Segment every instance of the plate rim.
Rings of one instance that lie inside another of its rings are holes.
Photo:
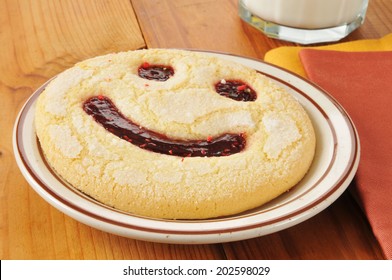
[[[310,203],[288,215],[284,215],[279,218],[243,226],[208,230],[178,230],[162,229],[119,222],[114,223],[109,219],[88,211],[70,202],[57,194],[38,176],[27,162],[26,156],[21,145],[22,132],[20,128],[20,124],[26,116],[26,110],[29,110],[45,87],[54,77],[43,84],[30,96],[21,109],[15,123],[13,137],[14,153],[23,175],[36,192],[54,207],[81,222],[108,232],[129,237],[154,241],[176,243],[184,243],[181,239],[193,236],[193,240],[187,240],[185,243],[211,243],[238,240],[243,238],[222,236],[226,234],[241,233],[249,232],[247,238],[264,235],[262,227],[269,226],[276,226],[271,233],[292,226],[317,214],[334,202],[348,186],[354,176],[359,164],[360,146],[358,134],[351,118],[338,101],[317,85],[294,73],[280,67],[258,59],[237,55],[213,51],[199,51],[220,56],[228,56],[256,62],[278,70],[301,81],[315,89],[332,103],[334,107],[340,111],[350,129],[351,141],[354,148],[349,163],[335,185],[322,195]],[[224,221],[212,219],[204,220],[174,220],[154,219],[132,215],[134,218],[168,224],[172,223],[197,224],[204,222],[223,223]],[[298,88],[283,79],[272,74],[258,71],[270,78],[284,84],[298,92]],[[326,119],[328,118],[324,111],[317,102],[310,98],[307,93],[300,91],[314,106],[318,106],[319,111],[324,112]],[[148,233],[153,236],[145,238],[137,233]],[[287,219],[291,220],[291,224],[281,225]],[[81,220],[84,216],[88,216],[86,220]],[[261,213],[254,213],[253,216],[257,216]],[[45,185],[43,190],[37,189]],[[119,233],[121,229],[126,232]],[[314,210],[309,214],[310,209]],[[330,201],[326,202],[329,197]]]

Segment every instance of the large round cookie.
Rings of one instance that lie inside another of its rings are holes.
[[[233,214],[259,206],[288,190],[304,177],[313,159],[315,148],[315,136],[311,122],[303,108],[293,97],[266,77],[247,67],[201,53],[176,50],[151,49],[105,55],[81,62],[57,76],[47,87],[38,99],[35,120],[36,129],[40,144],[48,162],[61,177],[76,188],[103,203],[118,209],[149,217],[176,219],[200,219]]]

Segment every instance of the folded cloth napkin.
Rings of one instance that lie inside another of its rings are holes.
[[[303,49],[305,49],[305,47],[280,47],[271,50],[265,54],[264,60],[272,63],[278,66],[285,68],[302,76],[306,76],[305,70],[300,60],[299,53]],[[332,50],[347,51],[353,52],[354,51],[392,51],[392,33],[387,35],[380,39],[361,40],[316,47],[306,47],[306,49]]]
[[[384,52],[344,52],[317,50],[301,50],[300,56],[307,74],[309,78],[336,98],[341,105],[345,108],[352,119],[358,131],[361,145],[361,158],[354,185],[374,233],[387,257],[392,259],[392,127],[391,123],[392,117],[392,51]]]
[[[358,131],[361,145],[361,158],[358,170],[352,185],[357,194],[374,233],[387,259],[392,259],[392,131],[390,122],[392,118],[392,60],[392,51],[382,51],[392,49],[392,34],[378,40],[364,40],[324,47],[310,48],[285,47],[279,51],[274,49],[272,54],[266,54],[267,62],[275,63],[277,58],[279,66],[290,68],[300,75],[304,75],[330,93],[345,108],[352,119]],[[349,52],[351,47],[355,52]]]

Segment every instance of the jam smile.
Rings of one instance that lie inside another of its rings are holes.
[[[85,101],[83,105],[84,111],[93,117],[95,121],[103,126],[106,130],[123,139],[143,149],[158,153],[182,157],[199,157],[228,156],[239,152],[243,150],[246,142],[244,133],[236,134],[232,134],[226,133],[214,138],[209,136],[207,139],[193,140],[188,141],[176,139],[172,139],[167,136],[142,127],[129,119],[122,114],[110,99],[101,95],[92,97]]]

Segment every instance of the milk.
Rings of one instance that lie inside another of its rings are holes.
[[[264,20],[278,24],[291,27],[305,29],[320,29],[338,26],[353,22],[356,19],[363,9],[364,5],[367,5],[368,0],[242,0],[244,4],[250,12]]]

